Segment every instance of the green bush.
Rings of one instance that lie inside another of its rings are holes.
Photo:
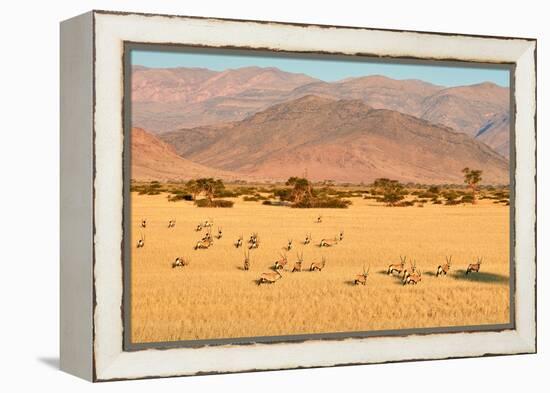
[[[193,195],[190,194],[178,193],[177,194],[171,195],[168,197],[168,201],[173,202],[184,200],[187,201],[193,201]]]
[[[195,200],[195,205],[198,207],[202,207],[223,208],[229,208],[233,207],[234,203],[235,202],[221,199],[215,199],[211,202],[207,199],[201,199],[199,200]]]

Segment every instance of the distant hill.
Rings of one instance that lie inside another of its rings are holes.
[[[360,100],[338,100],[310,95],[272,106],[243,120],[214,126],[192,128],[161,134],[160,138],[174,147],[176,152],[183,157],[211,168],[263,177],[282,179],[302,174],[306,169],[310,180],[333,180],[339,182],[370,182],[379,177],[387,177],[406,182],[433,183],[463,183],[461,170],[466,166],[483,170],[484,183],[508,184],[508,161],[486,145],[465,134],[455,132],[449,128],[432,124],[425,120],[391,110],[373,108]]]
[[[509,89],[490,83],[447,88],[416,80],[397,80],[377,75],[354,78],[329,83],[315,79],[303,74],[296,74],[282,71],[276,68],[249,67],[218,72],[199,68],[183,68],[165,69],[134,67],[132,76],[133,124],[148,129],[156,134],[181,128],[190,128],[240,120],[276,104],[313,94],[320,97],[339,99],[359,99],[375,109],[391,109],[449,127],[456,131],[475,137],[482,128],[488,125],[487,131],[491,131],[490,119],[496,116],[509,116]],[[509,127],[502,125],[492,132],[496,137],[484,139],[486,143],[507,158],[508,150],[500,148],[509,141]]]
[[[172,147],[168,145],[150,133],[140,128],[132,128],[131,143],[131,176],[132,180],[146,181],[158,180],[156,181],[183,180],[187,180],[200,177],[209,177],[220,178],[226,180],[253,180],[250,176],[240,175],[221,170],[211,169],[199,164],[194,163],[179,156]]]

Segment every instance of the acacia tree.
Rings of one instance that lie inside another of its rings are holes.
[[[467,167],[462,170],[464,177],[464,183],[471,189],[472,195],[472,203],[475,204],[477,203],[476,195],[477,191],[477,187],[482,179],[481,174],[482,176],[482,170],[474,170]]]
[[[313,196],[312,185],[306,178],[292,177],[287,180],[286,185],[289,186],[293,186],[290,196],[294,204],[298,204],[305,200],[310,200]]]
[[[189,180],[186,184],[186,189],[192,194],[193,198],[193,200],[196,200],[197,195],[199,195],[201,191],[201,190],[197,181],[198,180],[193,179],[191,180]]]
[[[215,194],[225,188],[225,187],[221,179],[205,178],[199,178],[201,179],[192,180],[187,183],[188,188],[193,194],[195,200],[197,195],[204,193],[209,202],[210,206],[213,202],[213,199]]]

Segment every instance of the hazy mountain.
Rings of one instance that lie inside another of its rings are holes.
[[[276,102],[297,87],[317,80],[306,75],[284,72],[276,68],[248,67],[217,72],[199,68],[171,68],[165,69],[134,67],[132,75],[132,115],[133,125],[145,128],[153,132],[162,132],[183,127],[191,127],[241,119]]]
[[[360,100],[337,100],[309,95],[297,99],[272,106],[243,120],[220,125],[179,130],[160,135],[162,139],[173,146],[178,154],[206,166],[223,170],[271,178],[285,179],[291,176],[301,175],[307,169],[308,177],[314,180],[324,180],[329,179],[341,182],[369,182],[379,177],[388,177],[406,182],[435,183],[462,183],[461,169],[467,166],[484,170],[484,183],[508,184],[508,161],[486,145],[465,134],[455,132],[449,128],[432,124],[425,120],[390,110],[373,108]]]
[[[197,68],[154,69],[134,66],[132,80],[132,116],[134,125],[159,133],[181,128],[190,128],[243,119],[273,105],[312,94],[322,97],[342,99],[359,99],[374,108],[394,110],[446,126],[475,137],[480,129],[486,126],[493,117],[509,113],[509,89],[500,87],[492,83],[446,88],[417,80],[395,80],[378,75],[346,79],[331,83],[318,80],[305,75],[284,72],[276,68],[249,67],[218,72]],[[485,139],[486,143],[507,157],[509,152],[501,147],[508,142],[509,134],[505,126],[492,131],[498,137]],[[486,132],[494,126],[489,125]]]
[[[150,133],[140,128],[132,128],[131,143],[132,154],[131,161],[131,176],[132,180],[148,181],[155,180],[186,180],[199,177],[211,177],[220,178],[226,180],[254,180],[253,178],[220,170],[209,168],[182,158],[174,151],[173,147],[168,145]]]

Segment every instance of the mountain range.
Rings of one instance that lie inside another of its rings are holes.
[[[434,124],[426,120],[393,110],[376,108],[359,99],[348,100],[328,98],[315,95],[307,95],[296,99],[273,105],[242,120],[180,130],[159,134],[159,138],[174,149],[175,154],[200,165],[229,173],[235,173],[262,178],[281,180],[307,172],[309,178],[313,180],[333,180],[339,182],[368,183],[379,177],[387,177],[406,182],[415,182],[428,184],[443,183],[463,183],[461,170],[466,166],[483,169],[484,183],[508,184],[508,161],[485,144],[464,133],[458,133],[448,127]]]
[[[285,72],[275,68],[248,67],[217,72],[200,68],[149,68],[134,65],[132,75],[132,121],[134,126],[141,127],[155,134],[159,134],[184,128],[189,129],[243,120],[259,112],[281,103],[290,102],[302,97],[313,95],[323,98],[336,99],[357,99],[374,109],[386,109],[396,111],[449,128],[458,133],[463,133],[481,141],[507,159],[509,153],[510,103],[510,90],[491,83],[482,83],[468,86],[444,87],[417,80],[396,80],[381,76],[369,76],[346,79],[334,82],[325,82],[303,74]]]

